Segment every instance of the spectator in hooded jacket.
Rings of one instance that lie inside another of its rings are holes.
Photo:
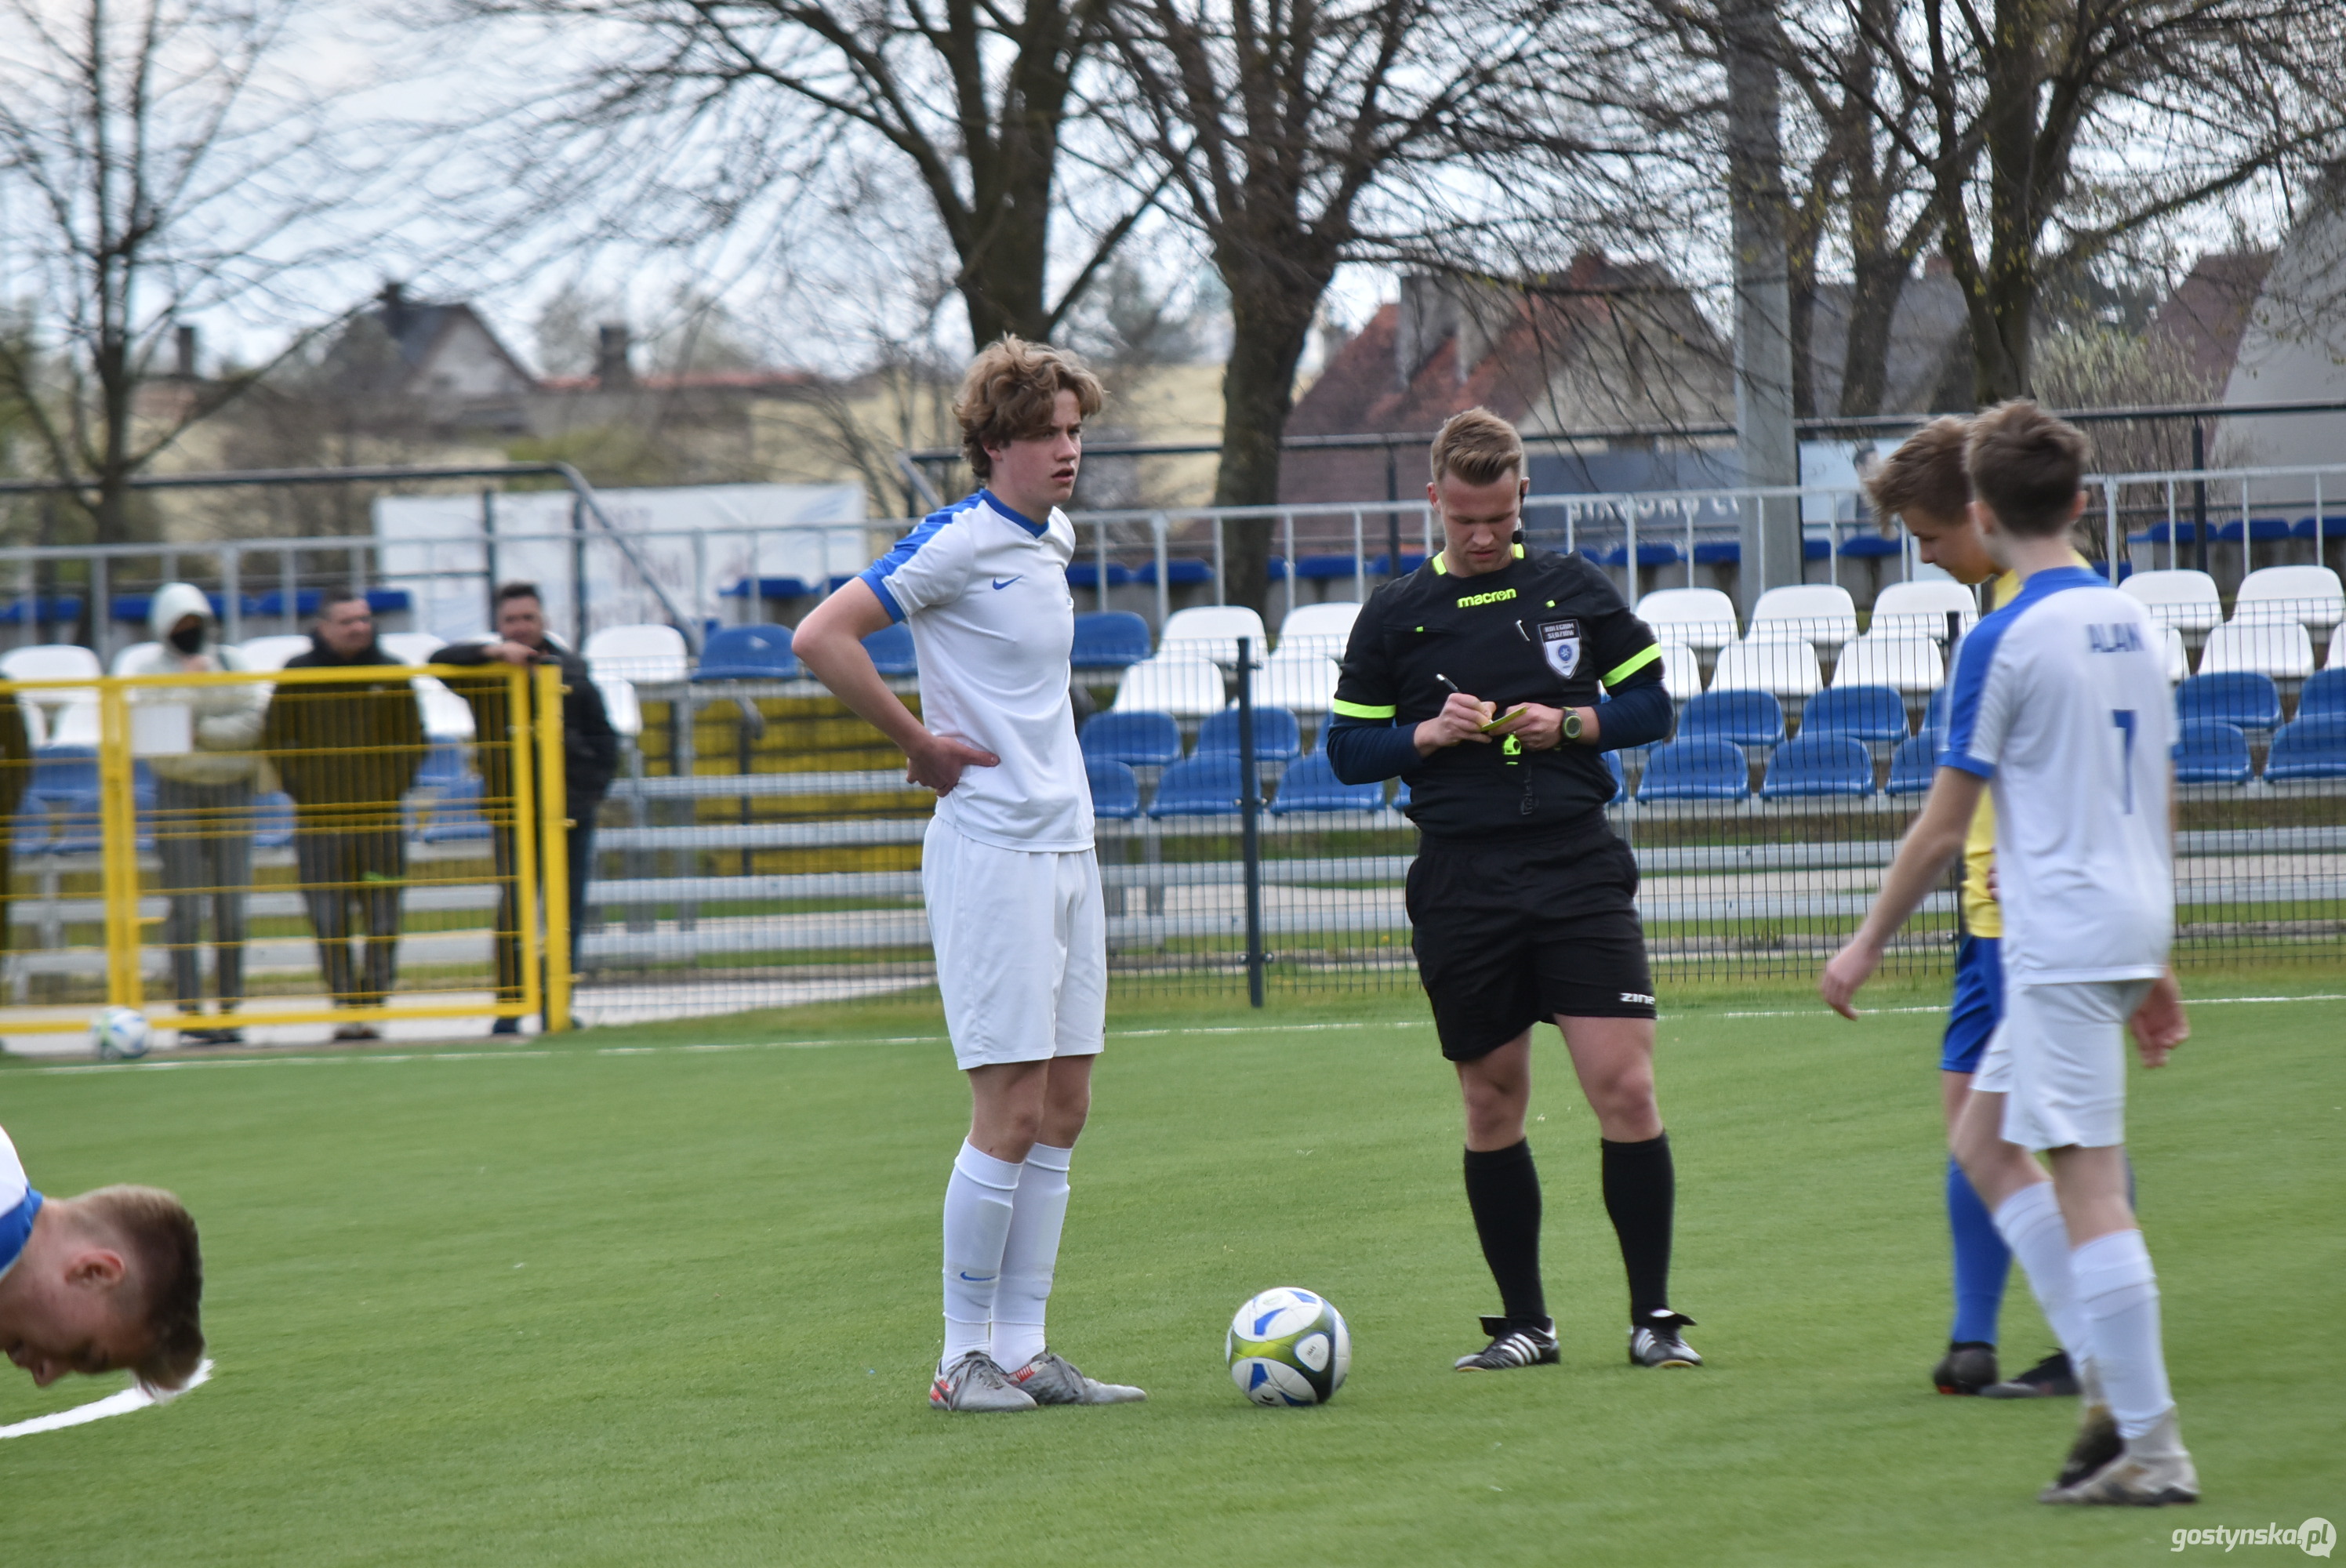
[[[400,802],[421,768],[426,739],[413,687],[402,675],[379,680],[277,685],[267,713],[262,742],[296,808],[295,853],[307,911],[319,943],[321,972],[337,1007],[380,1007],[393,990],[406,852]],[[325,594],[309,651],[288,659],[285,670],[402,666],[378,647],[369,601],[354,590]],[[381,1038],[372,1025],[354,1021],[336,1028],[336,1040],[362,1041]],[[363,962],[353,950],[363,932]]]
[[[233,1019],[241,999],[247,895],[250,885],[255,786],[262,764],[258,749],[270,687],[259,682],[133,688],[131,701],[144,705],[178,705],[190,709],[190,750],[147,759],[156,781],[155,834],[168,910],[164,927],[181,1020],[178,1036],[183,1044],[240,1044],[243,1038]],[[116,672],[126,677],[214,673],[250,669],[240,651],[219,642],[216,618],[206,593],[189,583],[171,583],[159,589],[150,605],[149,626],[154,643],[130,651]],[[200,942],[209,909],[214,949],[214,984],[221,1026],[189,1026],[185,1021],[205,1017]]]

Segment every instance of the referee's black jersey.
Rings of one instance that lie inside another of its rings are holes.
[[[1582,556],[1516,546],[1517,557],[1497,572],[1465,577],[1449,575],[1439,552],[1411,575],[1376,592],[1352,628],[1331,708],[1338,718],[1413,726],[1437,714],[1449,696],[1443,676],[1469,696],[1495,703],[1500,716],[1522,702],[1565,708],[1596,705],[1601,685],[1613,689],[1660,680],[1659,649],[1650,629],[1632,613],[1605,573]],[[1614,781],[1597,748],[1572,743],[1534,752],[1507,736],[1484,746],[1470,740],[1437,751],[1405,772],[1412,796],[1409,814],[1423,832],[1443,840],[1486,838],[1584,822],[1613,796]]]

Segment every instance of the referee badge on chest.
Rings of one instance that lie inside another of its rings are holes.
[[[1541,623],[1537,628],[1539,644],[1546,662],[1560,679],[1570,680],[1576,674],[1581,655],[1582,643],[1581,629],[1577,620],[1568,618]]]

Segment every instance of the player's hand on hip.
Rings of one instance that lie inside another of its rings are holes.
[[[1510,712],[1504,720],[1488,733],[1494,735],[1512,735],[1517,737],[1528,750],[1544,750],[1556,748],[1562,745],[1562,725],[1566,710],[1535,704],[1525,704]]]
[[[998,756],[951,737],[932,735],[908,755],[906,779],[944,796],[957,787],[966,768],[999,766]]]
[[[1419,723],[1414,733],[1415,745],[1422,755],[1468,740],[1488,745],[1490,738],[1481,728],[1492,716],[1493,706],[1464,693],[1454,692],[1448,696],[1442,709],[1433,718]]]
[[[1882,956],[1880,948],[1861,940],[1853,940],[1830,960],[1821,973],[1819,985],[1820,995],[1841,1016],[1853,1020],[1859,1016],[1852,1004],[1854,995],[1877,969]]]
[[[2145,1068],[2155,1068],[2165,1064],[2173,1048],[2189,1037],[2189,1025],[2177,983],[2171,972],[2159,976],[2128,1023]]]

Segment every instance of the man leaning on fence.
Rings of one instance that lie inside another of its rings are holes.
[[[431,656],[433,664],[456,666],[557,664],[564,689],[561,705],[567,833],[568,906],[574,953],[584,917],[585,891],[591,873],[596,816],[617,768],[618,740],[585,661],[546,631],[542,600],[535,584],[509,583],[496,589],[494,605],[495,638],[446,646]],[[491,809],[495,862],[500,889],[495,942],[499,1003],[511,1003],[523,999],[523,979],[517,850],[512,812]],[[507,686],[504,680],[451,678],[450,684],[473,708],[484,806],[514,793],[510,748],[500,741],[508,734]],[[504,1015],[492,1027],[496,1034],[518,1033],[519,1019]],[[531,687],[529,718],[535,720],[536,687]]]
[[[178,1040],[183,1044],[241,1044],[233,1017],[242,997],[247,894],[250,885],[255,786],[263,764],[257,751],[268,696],[265,682],[135,687],[129,695],[134,705],[177,705],[189,708],[189,750],[148,758],[156,783],[155,836],[168,908],[163,935],[170,955],[179,1013]],[[249,669],[240,651],[219,641],[212,606],[203,590],[185,582],[160,587],[150,605],[149,625],[154,642],[132,650],[117,667],[123,677],[193,675]],[[207,906],[210,911],[220,1027],[188,1026],[204,1016],[200,944]]]
[[[421,766],[426,738],[409,680],[395,675],[381,680],[321,683],[280,682],[269,705],[262,741],[296,807],[295,852],[306,909],[319,943],[321,971],[336,1007],[381,1007],[393,989],[406,851],[400,804]],[[325,596],[309,651],[287,660],[286,671],[402,666],[378,647],[369,604],[362,594],[345,590]],[[352,1021],[335,1029],[337,1040],[362,1041],[381,1038],[372,1025]],[[352,950],[363,932],[364,960]]]

